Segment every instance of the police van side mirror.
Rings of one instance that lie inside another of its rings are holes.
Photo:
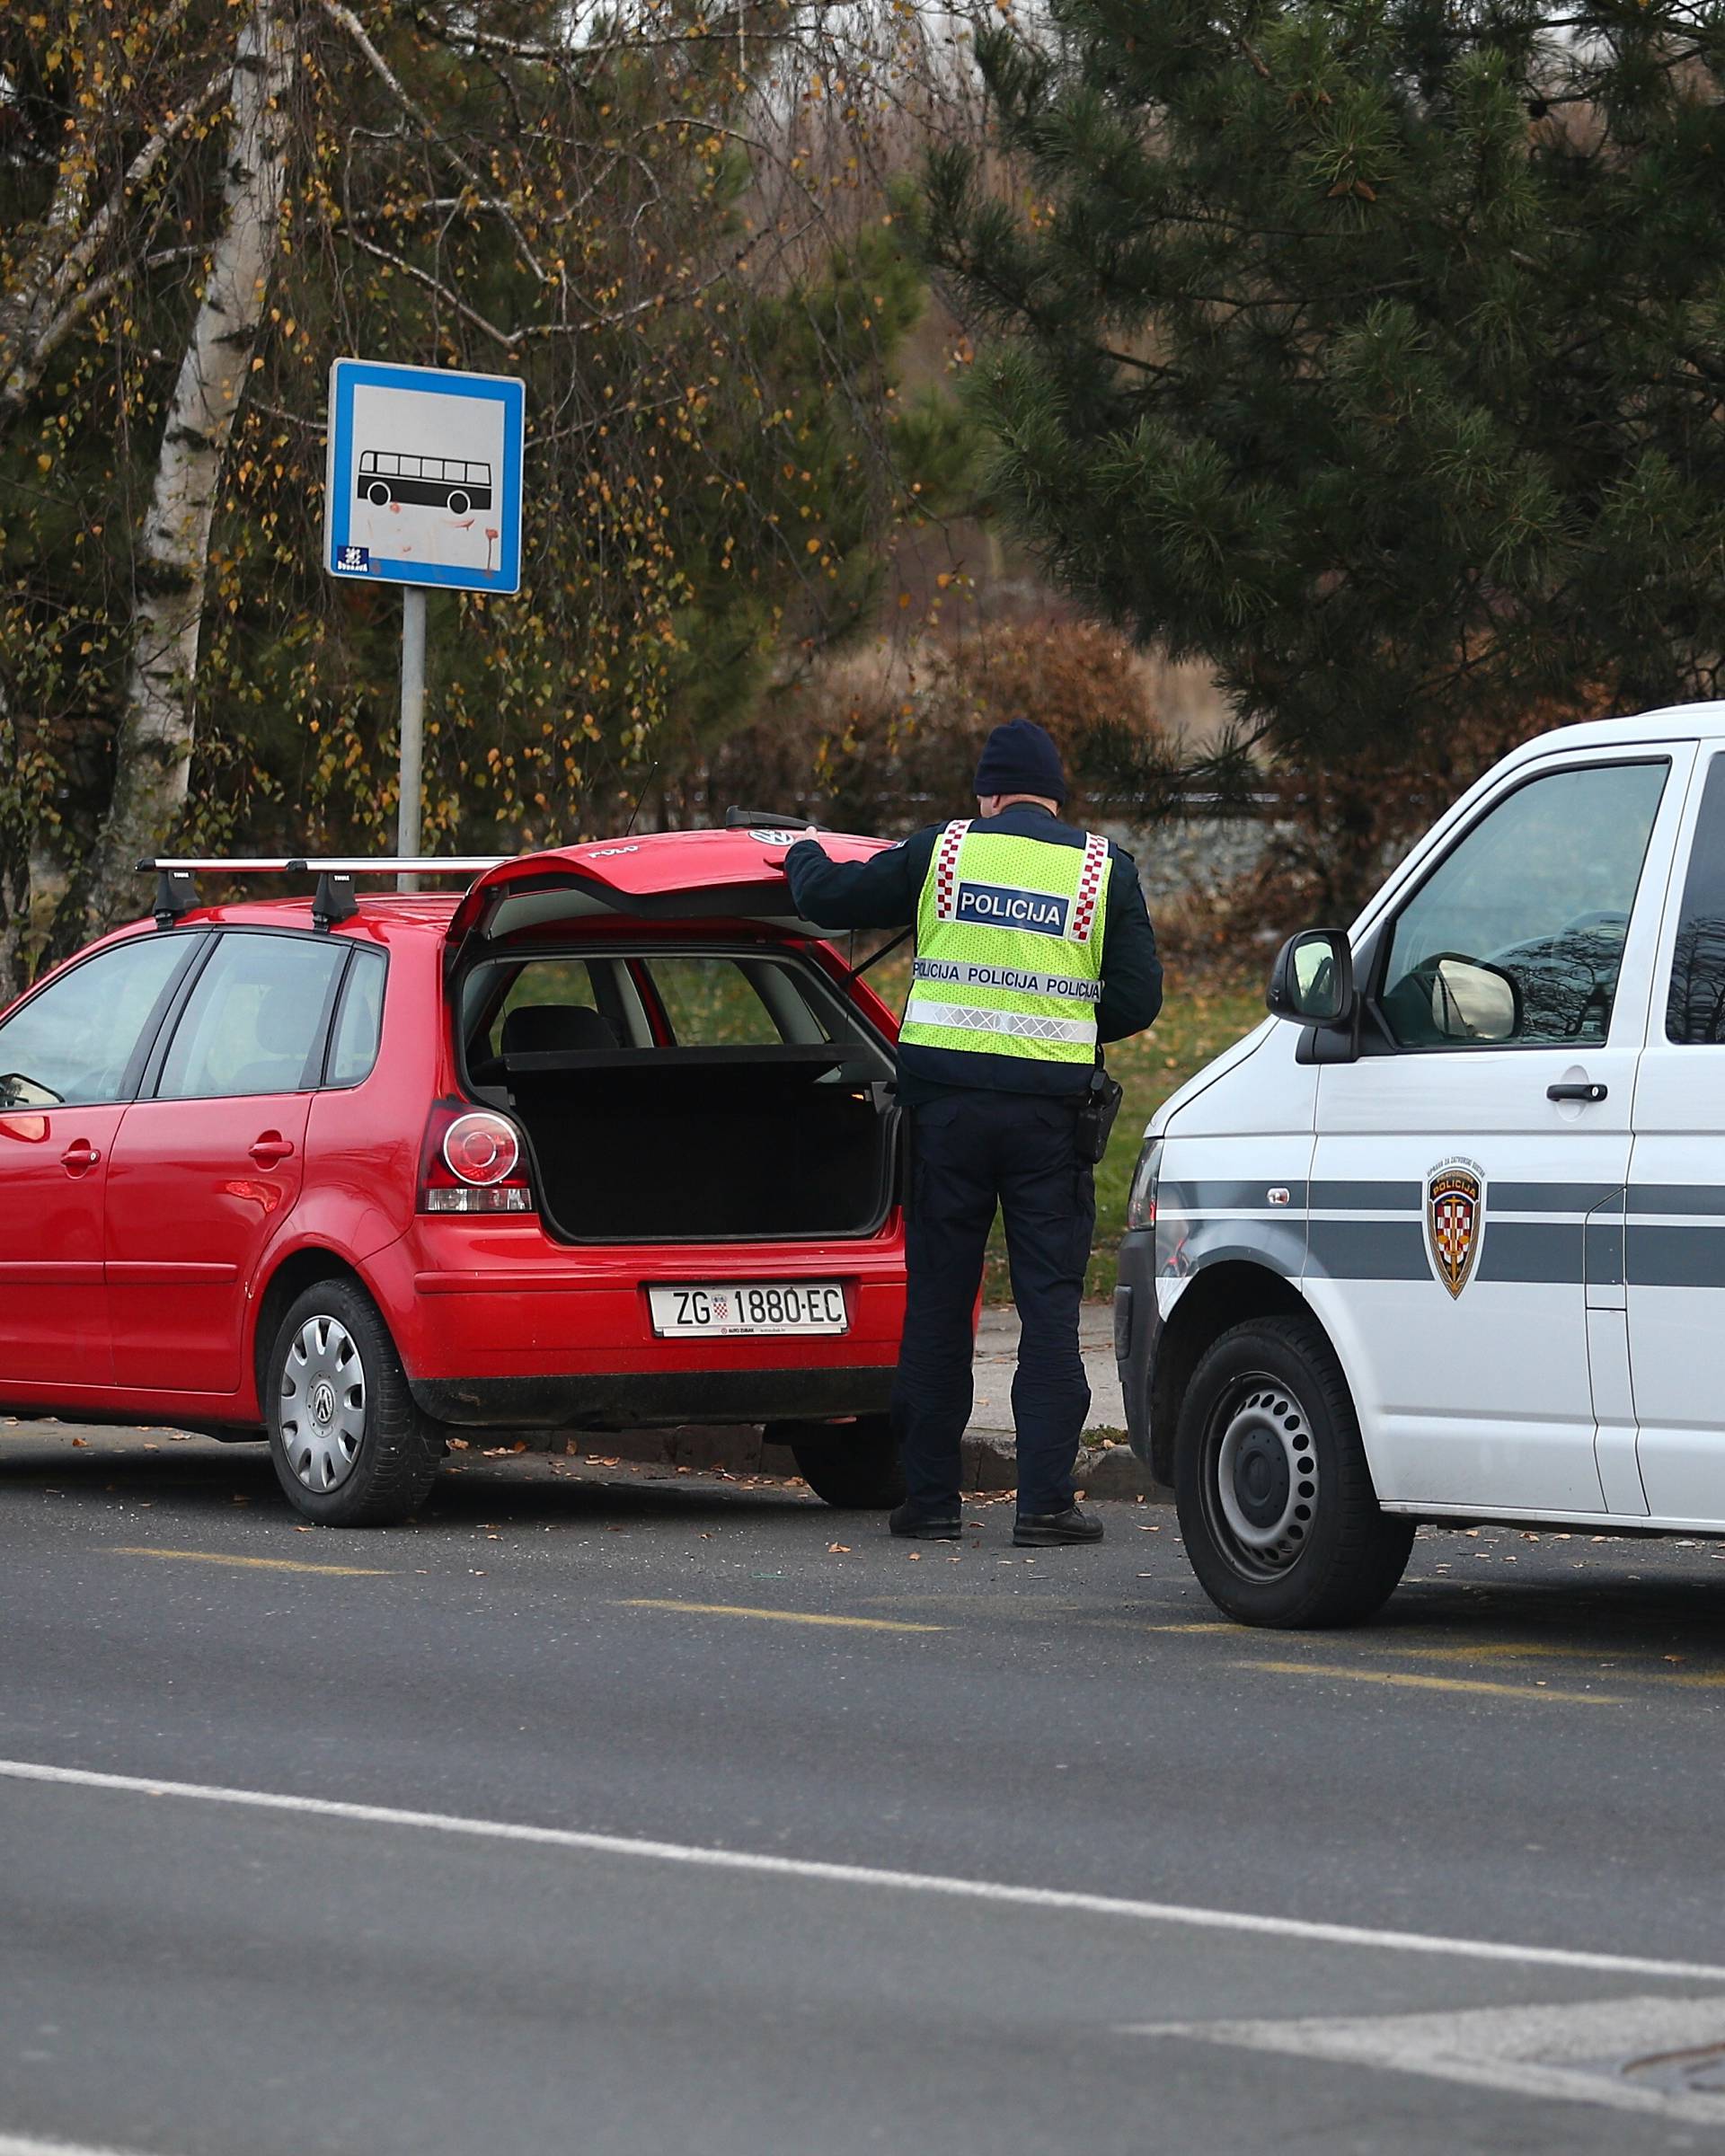
[[[1345,932],[1316,930],[1297,932],[1284,944],[1273,966],[1265,997],[1270,1013],[1301,1023],[1331,1025],[1345,1023],[1353,1016],[1356,995],[1352,950]]]

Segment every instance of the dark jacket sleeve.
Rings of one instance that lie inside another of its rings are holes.
[[[801,840],[790,848],[783,863],[793,899],[801,915],[825,928],[853,929],[907,927],[913,924],[939,827],[931,826],[895,846],[857,862],[839,862],[830,860],[817,840]]]
[[[1163,998],[1163,970],[1135,862],[1121,847],[1110,846],[1112,859],[1103,950],[1103,985],[1098,1012],[1099,1036],[1105,1043],[1123,1038],[1146,1029],[1159,1013]]]

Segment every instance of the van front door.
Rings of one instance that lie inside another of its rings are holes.
[[[1590,1320],[1588,1268],[1609,1240],[1584,1224],[1621,1207],[1630,1164],[1630,1114],[1667,874],[1692,746],[1595,754],[1544,765],[1507,782],[1368,941],[1365,1054],[1320,1073],[1306,1287],[1351,1372],[1379,1497],[1388,1503],[1513,1512],[1600,1513],[1610,1504],[1596,1450],[1604,1403],[1627,1398],[1627,1340],[1621,1310]]]
[[[1725,1388],[1721,1383],[1718,1347],[1725,1309],[1725,754],[1713,754],[1705,766],[1679,905],[1668,920],[1646,1050],[1638,1075],[1624,1266],[1640,1473],[1648,1514],[1659,1520],[1712,1525],[1725,1523]]]

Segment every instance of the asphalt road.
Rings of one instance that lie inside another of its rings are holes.
[[[1641,2152],[1725,2144],[1725,1931],[1721,1898],[1725,1551],[1508,1533],[1421,1536],[1408,1583],[1374,1629],[1348,1636],[1255,1635],[1220,1624],[1189,1577],[1169,1513],[1119,1504],[1100,1550],[1027,1554],[1009,1548],[1010,1504],[972,1504],[963,1545],[909,1548],[789,1487],[466,1454],[412,1528],[366,1535],[297,1529],[258,1452],[192,1440],[0,1425],[0,2156],[60,2143],[167,2156],[850,2155],[850,2152]]]

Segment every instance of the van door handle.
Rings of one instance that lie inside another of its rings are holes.
[[[261,1135],[249,1149],[251,1157],[260,1168],[268,1169],[279,1165],[295,1153],[294,1144],[276,1132],[270,1131]]]
[[[1554,1102],[1570,1100],[1594,1103],[1602,1101],[1608,1097],[1608,1088],[1605,1083],[1594,1082],[1553,1082],[1547,1089],[1547,1099]]]
[[[81,1176],[98,1165],[102,1158],[101,1152],[90,1144],[87,1140],[80,1138],[73,1143],[62,1155],[63,1164],[67,1172],[75,1176]]]

